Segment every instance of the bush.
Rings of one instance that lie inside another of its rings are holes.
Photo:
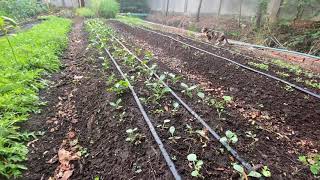
[[[79,8],[77,9],[76,10],[76,15],[84,17],[94,17],[95,15],[95,14],[91,9],[87,8]]]
[[[41,3],[36,0],[0,0],[0,15],[4,15],[15,19],[18,20],[22,20],[26,18],[34,16],[40,13],[48,11],[47,6],[42,3]]]
[[[94,11],[97,16],[108,18],[114,18],[119,11],[120,7],[118,2],[115,0],[91,0],[91,7],[93,11]]]

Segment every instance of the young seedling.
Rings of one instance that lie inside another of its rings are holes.
[[[309,168],[313,175],[317,176],[318,174],[319,176],[320,170],[320,154],[311,154],[307,156],[299,156],[299,161],[303,163],[304,165],[309,166]]]
[[[109,89],[109,90],[116,93],[117,95],[121,95],[122,94],[129,88],[129,84],[128,82],[124,80],[121,80],[119,81],[113,85],[114,86]]]
[[[209,101],[209,105],[214,107],[216,110],[218,114],[219,118],[221,118],[222,114],[225,110],[225,105],[224,101],[219,101],[215,99],[210,99]]]
[[[174,116],[178,111],[180,107],[179,103],[178,102],[174,102],[173,105],[173,107],[172,112]]]
[[[219,140],[222,142],[230,143],[234,144],[238,142],[238,138],[236,134],[229,130],[228,129],[225,133],[226,136],[223,137]]]
[[[197,94],[198,97],[203,101],[205,101],[205,94],[204,93],[199,91]]]
[[[198,87],[196,85],[192,86],[189,87],[187,84],[183,83],[180,84],[181,86],[184,90],[181,91],[182,93],[186,93],[188,97],[189,96],[191,99],[193,95],[192,93],[193,91],[194,90]]]
[[[294,91],[293,87],[289,85],[286,85],[284,88],[285,90],[290,92]]]
[[[126,130],[127,136],[126,141],[131,143],[135,145],[137,145],[141,143],[143,138],[145,137],[141,134],[137,132],[139,130],[136,128],[132,129],[128,129]]]
[[[166,119],[164,120],[162,125],[158,125],[157,127],[161,127],[162,129],[166,129],[170,128],[166,125],[171,122],[170,121],[169,119]]]
[[[195,133],[195,132],[191,126],[187,124],[186,125],[186,130],[190,135]]]
[[[169,140],[171,140],[176,143],[175,139],[176,140],[178,140],[182,138],[180,136],[176,136],[175,134],[175,130],[176,130],[174,126],[172,126],[169,128],[169,132],[171,136],[170,138],[169,136]]]
[[[122,108],[122,107],[124,107],[119,104],[123,101],[122,100],[120,97],[119,100],[118,98],[116,102],[112,102],[108,103],[115,109],[118,110]]]
[[[147,80],[146,85],[147,86],[153,91],[153,95],[148,98],[151,99],[153,103],[154,103],[158,104],[159,102],[158,101],[162,99],[166,93],[170,92],[170,88],[166,87],[163,86],[162,81],[165,79],[165,75],[161,75],[160,78],[160,80],[157,80],[152,83],[148,82]]]
[[[148,60],[148,61],[152,59],[154,55],[153,54],[151,51],[147,51],[146,50],[144,59]]]
[[[175,84],[181,79],[183,78],[180,76],[178,76],[172,73],[165,72],[164,74],[168,75],[169,79],[167,80],[169,80],[174,84]]]
[[[192,174],[191,172],[191,176],[196,177],[204,178],[203,177],[203,175],[202,177],[200,170],[201,172],[202,165],[204,164],[202,160],[198,160],[196,154],[189,154],[187,157],[188,161],[192,163],[193,169]]]

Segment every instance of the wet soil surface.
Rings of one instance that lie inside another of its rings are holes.
[[[23,125],[23,129],[30,131],[41,131],[46,133],[38,139],[28,144],[29,148],[29,159],[27,163],[28,170],[24,174],[23,179],[47,179],[54,176],[57,179],[68,176],[72,179],[93,179],[98,176],[101,179],[172,179],[170,172],[165,163],[156,143],[153,139],[130,93],[126,93],[121,99],[126,106],[121,110],[115,110],[108,104],[115,101],[120,98],[106,90],[110,87],[106,82],[112,71],[116,71],[112,67],[107,70],[102,66],[101,53],[97,51],[97,48],[88,48],[89,42],[87,39],[87,35],[84,31],[83,19],[75,19],[73,28],[70,37],[69,46],[62,58],[63,67],[61,72],[51,77],[53,84],[50,88],[43,92],[41,96],[48,104],[40,114],[33,115],[29,121]],[[127,138],[126,130],[130,128],[137,128],[144,136],[139,145],[131,144],[125,140]],[[66,156],[66,152],[71,152],[74,156],[61,159],[62,155]],[[61,167],[67,162],[68,166]]]
[[[208,122],[211,126],[217,129],[221,128],[220,133],[224,130],[230,129],[236,131],[240,139],[240,145],[237,145],[237,149],[247,160],[251,160],[255,164],[261,163],[266,164],[270,167],[275,179],[312,179],[312,175],[297,161],[297,157],[302,154],[306,154],[311,152],[316,153],[320,147],[318,139],[319,135],[320,104],[318,100],[312,97],[297,91],[286,91],[283,84],[244,70],[222,60],[194,50],[187,49],[180,44],[167,38],[135,28],[133,28],[122,23],[112,21],[110,23],[119,33],[125,37],[124,39],[141,48],[151,50],[155,55],[156,63],[160,66],[160,70],[172,72],[183,75],[185,80],[197,84],[204,84],[209,90],[213,89],[219,91],[212,94],[224,94],[233,96],[235,100],[234,106],[228,107],[226,117],[224,121],[217,121],[216,113],[203,105],[199,105],[195,99],[191,99],[187,100]],[[249,141],[245,134],[249,131],[257,135],[258,142]],[[173,88],[179,91],[182,89],[172,83]],[[224,54],[225,57],[235,58],[229,54]]]

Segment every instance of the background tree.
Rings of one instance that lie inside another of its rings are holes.
[[[197,11],[196,19],[197,23],[200,19],[200,13],[202,5],[203,0],[199,0],[199,3]]]

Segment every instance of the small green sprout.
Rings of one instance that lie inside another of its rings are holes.
[[[127,136],[126,141],[132,143],[136,145],[140,144],[142,140],[144,137],[143,135],[137,132],[138,130],[138,128],[133,128],[135,129],[128,129],[126,130]]]
[[[223,137],[219,140],[222,142],[232,143],[234,144],[238,142],[238,138],[236,134],[229,130],[228,129],[225,133],[226,136]]]
[[[289,85],[286,85],[284,88],[285,90],[290,92],[294,91],[293,87]]]
[[[123,94],[129,87],[129,82],[128,82],[124,80],[122,80],[118,81],[118,82],[114,84],[114,86],[109,89],[110,91],[114,92],[119,95]]]
[[[157,127],[161,127],[162,129],[166,129],[170,128],[166,125],[169,124],[171,120],[167,119],[164,120],[162,125],[158,125]]]
[[[262,70],[268,71],[269,69],[269,65],[267,64],[261,63],[249,62],[248,64],[251,66],[255,67]]]
[[[189,87],[187,84],[183,83],[180,84],[181,86],[184,90],[180,91],[183,93],[186,93],[188,97],[189,96],[191,99],[193,95],[192,96],[192,91],[196,89],[198,87],[196,85],[192,86]]]
[[[119,100],[118,98],[116,102],[112,102],[108,103],[115,109],[118,110],[122,108],[122,107],[124,107],[119,104],[123,101],[122,100],[120,97]]]
[[[309,166],[309,168],[313,175],[317,176],[318,174],[319,176],[320,168],[320,154],[311,154],[307,156],[299,156],[299,161],[303,163],[305,165]]]
[[[175,133],[176,130],[174,126],[172,126],[169,128],[169,132],[171,136],[170,138],[169,136],[169,140],[173,140],[171,141],[176,142],[175,140],[178,140],[182,138],[180,136],[176,136]]]
[[[173,105],[173,110],[172,108],[173,115],[176,114],[176,111],[177,113],[180,107],[180,104],[178,102],[174,102]]]
[[[191,174],[191,176],[196,177],[198,177],[203,178],[203,177],[200,172],[203,164],[204,164],[202,160],[198,160],[196,154],[189,154],[187,157],[188,161],[192,162],[193,168],[194,168]]]

